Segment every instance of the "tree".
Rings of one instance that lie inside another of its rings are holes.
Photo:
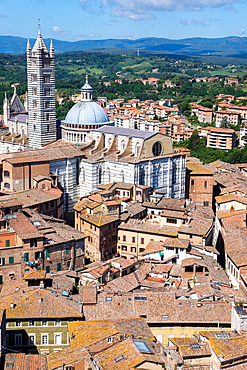
[[[220,128],[229,128],[230,126],[226,116],[224,116],[221,121],[220,126]]]
[[[190,117],[191,111],[191,106],[188,102],[184,101],[182,103],[178,104],[180,112],[188,117],[189,115]]]
[[[203,146],[204,142],[202,145],[202,143],[197,130],[194,130],[191,136],[188,140],[188,148],[192,150],[195,150]]]

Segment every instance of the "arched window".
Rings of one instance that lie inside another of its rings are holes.
[[[138,141],[135,146],[135,156],[138,156],[140,149],[140,144]]]
[[[10,175],[10,172],[6,170],[4,172],[4,176],[7,177],[11,176]]]
[[[24,133],[24,129],[25,128],[21,127],[21,134],[23,137]]]
[[[112,138],[110,138],[108,139],[108,143],[107,147],[109,148],[110,147],[112,142]]]
[[[121,150],[123,151],[125,147],[125,140],[122,140],[121,143]]]
[[[50,130],[50,125],[47,125],[47,132],[51,131]]]
[[[33,131],[36,131],[36,125],[33,125]]]
[[[6,188],[10,188],[10,184],[8,183],[4,183],[4,187]]]
[[[111,177],[110,168],[107,168],[106,171],[106,182],[109,183],[111,182]]]

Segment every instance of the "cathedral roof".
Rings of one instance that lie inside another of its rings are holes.
[[[103,108],[102,108],[96,103],[92,101],[81,101],[74,105],[68,112],[64,121],[65,123],[81,125],[100,124],[105,123],[106,125],[109,121],[108,117]]]
[[[110,122],[107,115],[103,108],[100,105],[93,101],[92,94],[93,90],[91,86],[89,85],[88,81],[88,77],[86,74],[86,80],[85,84],[81,87],[81,101],[76,104],[70,109],[65,118],[64,122],[68,124],[85,125],[106,124]]]
[[[153,136],[157,134],[157,132],[152,131],[148,131],[133,129],[125,128],[121,127],[109,126],[103,126],[93,131],[106,134],[118,135],[122,135],[128,137],[134,137],[139,138],[144,140],[148,139]]]
[[[25,111],[25,107],[24,109],[23,105],[20,100],[18,95],[15,92],[14,95],[12,97],[10,105],[10,112],[13,113],[13,112],[18,113],[23,112]]]

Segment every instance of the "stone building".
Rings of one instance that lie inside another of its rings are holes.
[[[8,216],[3,217],[0,222],[0,264],[1,268],[0,279],[0,285],[9,280],[21,278],[26,272],[36,268],[44,270],[48,273],[64,270],[74,270],[83,268],[84,264],[84,245],[85,237],[82,233],[67,225],[62,221],[49,216],[41,215],[34,211],[26,209],[22,213],[18,212]]]
[[[6,341],[9,348],[18,348],[19,352],[48,354],[60,350],[69,346],[68,335],[68,321],[82,321],[82,315],[79,310],[79,304],[74,303],[72,308],[68,300],[60,297],[45,289],[34,289],[36,290],[26,292],[18,301],[18,295],[12,296],[12,303],[8,307],[6,315],[8,324]],[[2,299],[2,305],[5,301],[4,296]]]
[[[186,168],[187,166],[186,187],[186,198],[191,200],[194,204],[202,206],[208,206],[212,207],[213,201],[213,186],[215,182],[214,177],[214,172],[207,169],[202,165],[200,165],[191,161],[187,161]]]

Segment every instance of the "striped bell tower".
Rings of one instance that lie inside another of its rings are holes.
[[[27,43],[27,71],[28,93],[28,111],[29,119],[28,126],[29,146],[32,148],[39,148],[51,141],[56,139],[56,124],[55,79],[54,50],[52,40],[50,44],[50,49],[48,50],[43,40],[43,39],[39,28],[37,40],[31,50],[30,42]]]

